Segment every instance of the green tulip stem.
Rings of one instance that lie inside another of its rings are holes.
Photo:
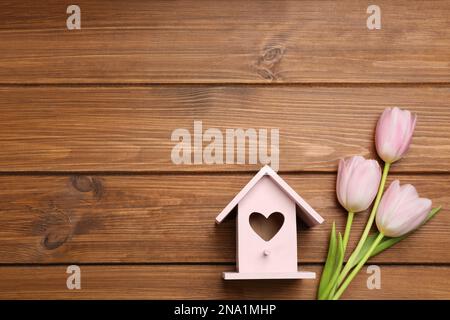
[[[345,280],[336,293],[332,298],[332,300],[338,300],[350,283],[360,270],[370,257],[372,253],[378,245],[383,238],[385,236],[380,232],[374,242],[361,260],[352,271],[348,277]]]
[[[352,224],[354,216],[354,212],[349,211],[348,213],[346,226],[345,229],[343,241],[343,245],[344,253],[345,253],[347,246],[350,234]]]
[[[381,199],[388,174],[391,164],[386,162],[384,166],[383,172],[381,180],[375,202],[371,212],[367,223],[360,240],[357,246],[347,262],[344,268],[338,278],[338,286],[341,284],[349,272],[351,268],[353,262],[357,257],[363,246],[365,242],[373,224],[378,207]]]

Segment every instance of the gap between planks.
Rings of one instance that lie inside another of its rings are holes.
[[[233,266],[237,264],[234,262],[133,262],[123,262],[125,263],[117,262],[88,262],[78,263],[80,262],[54,263],[50,262],[48,263],[0,263],[0,269],[4,268],[33,267],[39,268],[44,267],[65,267],[71,265],[100,267],[116,266],[130,267],[135,266],[212,266]],[[390,262],[378,261],[373,263],[380,266],[391,266],[395,267],[410,266],[439,267],[450,267],[450,262],[441,263],[431,262],[432,263],[424,262]],[[307,262],[303,263],[299,261],[298,265],[299,267],[318,266],[322,266],[326,263]],[[365,266],[371,265],[371,260],[369,260]],[[347,263],[347,260],[343,261]]]
[[[66,176],[77,175],[100,176],[193,176],[219,176],[242,175],[248,175],[255,174],[258,170],[226,171],[197,171],[193,170],[181,171],[106,171],[76,171],[72,170],[68,171],[0,171],[0,176]],[[296,175],[313,175],[311,174],[327,176],[328,175],[336,175],[338,171],[319,171],[309,170],[305,171],[291,170],[281,170],[276,173],[283,175],[291,176]],[[423,176],[450,176],[450,171],[433,171],[429,172],[425,171],[401,171],[399,172],[392,172],[392,174],[400,176],[408,176],[412,175]]]
[[[97,88],[122,88],[134,88],[161,87],[182,86],[187,87],[191,86],[200,87],[223,87],[221,86],[234,87],[244,86],[253,87],[270,87],[274,86],[279,87],[321,87],[330,88],[337,87],[350,88],[373,87],[382,88],[397,87],[401,88],[412,87],[450,87],[450,82],[354,82],[304,82],[300,83],[296,82],[269,82],[271,83],[225,82],[203,83],[197,82],[177,82],[165,83],[161,82],[137,83],[122,83],[118,82],[114,83],[36,83],[19,82],[21,83],[0,83],[0,88],[22,88],[33,87],[78,88],[90,87]]]

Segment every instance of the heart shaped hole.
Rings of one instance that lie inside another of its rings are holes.
[[[270,241],[278,232],[284,224],[284,215],[279,212],[274,212],[270,214],[267,218],[259,212],[254,212],[250,214],[249,219],[250,224],[255,233],[259,235],[262,239],[266,241]]]

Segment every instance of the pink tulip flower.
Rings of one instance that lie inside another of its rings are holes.
[[[400,186],[400,181],[394,180],[384,194],[379,206],[376,217],[376,223],[380,232],[389,237],[399,237],[414,230],[422,224],[431,210],[432,206],[431,200],[424,198],[420,198],[414,186],[407,184]]]
[[[376,129],[376,146],[377,152],[381,159],[388,163],[392,163],[402,158],[404,154],[408,151],[412,138],[416,122],[416,115],[411,114],[411,112],[407,110],[402,110],[396,107],[392,109],[390,108],[385,109],[378,121]]]
[[[360,156],[355,156],[345,160],[341,159],[339,163],[338,173],[336,187],[337,196],[340,204],[350,212],[354,213],[366,210],[370,205],[376,196],[380,181],[381,175],[381,170],[377,161],[373,160],[367,160]]]

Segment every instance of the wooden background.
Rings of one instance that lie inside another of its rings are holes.
[[[322,226],[299,232],[299,264],[320,273],[333,219],[342,231],[346,215],[337,203],[334,188],[338,158],[355,154],[376,158],[373,141],[375,123],[383,108],[397,106],[417,112],[419,121],[408,157],[393,166],[389,180],[396,178],[415,185],[420,193],[444,208],[437,217],[404,242],[373,259],[382,270],[382,289],[367,290],[365,268],[342,298],[369,299],[449,299],[450,269],[450,65],[450,1],[375,1],[382,9],[382,30],[369,31],[366,26],[368,1],[76,1],[81,8],[82,30],[67,31],[66,24],[68,1],[1,1],[0,12],[0,298],[143,298],[254,299],[277,298],[297,299],[314,298],[318,281],[266,281],[224,282],[220,272],[235,268],[235,227],[232,219],[217,227],[213,219],[260,167],[255,165],[173,165],[170,159],[172,130],[179,128],[193,129],[193,120],[202,120],[204,128],[280,128],[280,175],[327,220]],[[71,264],[81,265],[82,290],[66,289],[66,267]],[[353,246],[367,218],[367,212],[356,215],[351,242]]]

